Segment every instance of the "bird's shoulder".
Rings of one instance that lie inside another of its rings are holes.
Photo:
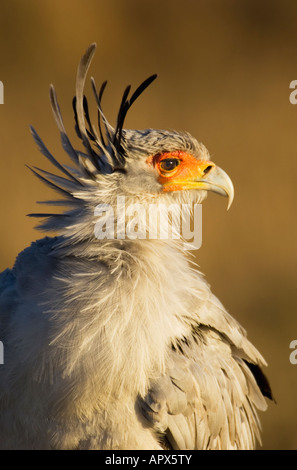
[[[15,276],[11,269],[8,268],[1,273],[0,274],[0,312],[10,310],[12,306],[16,301],[16,297]]]
[[[32,244],[18,254],[10,274],[14,277],[15,288],[17,289],[19,295],[31,295],[32,290],[38,286],[39,291],[43,281],[49,276],[53,271],[57,261],[54,254],[54,247],[57,242],[58,237],[45,237],[30,243]]]
[[[54,245],[57,243],[58,237],[49,237],[47,236],[43,238],[35,241],[31,243],[31,245],[27,247],[17,255],[12,271],[15,276],[21,274],[24,270],[29,269],[34,269],[47,260],[51,259],[53,253]]]
[[[19,253],[12,269],[8,268],[0,274],[0,311],[2,315],[9,315],[15,309],[18,304],[22,302],[35,291],[39,290],[43,280],[55,264],[55,258],[52,254],[54,245],[57,241],[57,237],[46,237],[36,241]]]

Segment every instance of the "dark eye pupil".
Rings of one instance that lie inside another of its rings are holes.
[[[179,164],[179,160],[177,159],[171,159],[170,158],[162,160],[161,164],[161,168],[164,170],[168,171],[172,170]]]

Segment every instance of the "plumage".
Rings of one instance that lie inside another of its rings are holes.
[[[115,128],[110,125],[102,110],[102,96],[106,86],[105,81],[98,92],[93,78],[92,84],[98,111],[98,132],[92,124],[84,91],[85,79],[96,48],[93,43],[87,50],[78,66],[76,96],[73,101],[76,131],[85,151],[75,150],[67,135],[54,88],[50,86],[50,101],[63,146],[73,166],[62,165],[49,151],[33,128],[32,135],[41,152],[63,176],[34,167],[29,169],[63,199],[43,203],[69,207],[61,214],[38,213],[29,215],[44,218],[39,229],[57,232],[57,236],[44,238],[35,242],[18,255],[13,268],[5,270],[0,276],[0,338],[4,345],[5,361],[0,367],[0,448],[5,449],[252,449],[260,438],[260,424],[257,411],[267,409],[265,397],[273,399],[269,384],[261,369],[267,362],[249,341],[245,331],[211,292],[210,287],[186,250],[182,239],[112,238],[97,239],[95,229],[98,220],[107,223],[108,212],[98,213],[98,203],[116,209],[119,196],[124,197],[124,210],[132,203],[147,210],[150,204],[161,203],[165,208],[173,204],[202,203],[209,189],[233,199],[233,188],[230,178],[210,160],[207,149],[188,133],[152,129],[140,130],[124,129],[126,114],[134,102],[157,76],[153,75],[143,82],[129,98],[130,86],[124,92]],[[122,223],[122,212],[115,214],[115,223]]]

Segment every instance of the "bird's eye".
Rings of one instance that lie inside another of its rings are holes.
[[[166,172],[170,172],[180,164],[180,160],[175,158],[165,158],[167,159],[163,159],[160,163],[160,169]]]

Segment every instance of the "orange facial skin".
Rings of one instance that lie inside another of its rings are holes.
[[[154,166],[157,170],[159,174],[158,180],[163,186],[163,190],[164,192],[188,189],[197,188],[197,182],[205,176],[215,165],[213,162],[204,160],[198,160],[192,155],[183,151],[176,151],[172,152],[166,152],[152,156],[147,159],[147,163]],[[176,166],[172,169],[166,170],[165,169],[168,159],[173,160],[173,162]],[[167,162],[162,161],[167,160]]]

